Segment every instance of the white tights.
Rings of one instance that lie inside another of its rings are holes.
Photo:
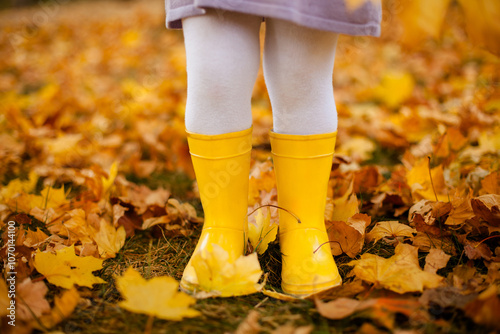
[[[251,96],[258,72],[260,60],[259,32],[261,21],[260,17],[233,12],[208,10],[206,15],[190,17],[182,20],[186,50],[188,87],[185,120],[187,131],[208,135],[214,135],[244,130],[249,128],[252,122],[251,107]],[[338,35],[335,33],[305,28],[286,21],[275,19],[266,19],[266,31],[263,61],[264,74],[273,110],[273,131],[278,133],[300,135],[328,133],[337,130],[337,115],[333,93],[332,78],[336,44]]]

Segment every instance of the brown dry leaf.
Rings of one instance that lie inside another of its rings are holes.
[[[375,166],[365,166],[361,170],[354,172],[354,177],[353,192],[357,194],[362,193],[366,193],[375,190],[381,183],[384,177],[380,174],[380,170]]]
[[[366,253],[361,255],[360,259],[349,262],[349,265],[354,265],[353,272],[359,278],[367,282],[375,284],[375,287],[382,287],[400,293],[420,291],[421,292],[426,288],[434,288],[440,285],[443,278],[437,275],[426,272],[421,269],[418,262],[418,248],[408,245],[400,243],[395,247],[395,255],[390,258],[386,259],[373,254]]]
[[[496,227],[500,227],[500,195],[494,194],[487,194],[472,199],[471,202],[472,207],[475,214],[483,219],[488,223]]]
[[[345,252],[349,257],[354,258],[362,250],[364,243],[364,238],[366,227],[371,223],[371,217],[365,214],[356,214],[348,219],[346,223],[340,221],[328,222],[326,224],[329,240],[333,255],[339,255]]]
[[[410,318],[411,316],[420,313],[421,315],[421,305],[418,301],[411,298],[397,299],[399,298],[378,298],[376,304],[366,312],[375,322],[392,331],[396,322],[396,313],[402,314]],[[427,317],[425,313],[423,315],[425,324],[430,319],[424,319]]]
[[[407,225],[402,224],[397,221],[385,221],[383,222],[378,222],[375,226],[370,232],[366,234],[366,240],[369,242],[373,241],[375,243],[379,240],[383,238],[393,238],[397,240],[402,241],[406,238],[413,239],[414,235],[417,231]]]
[[[316,308],[321,315],[329,319],[338,320],[343,319],[358,312],[362,312],[363,316],[371,318],[377,323],[389,329],[393,329],[395,322],[395,313],[403,314],[409,317],[413,313],[420,309],[421,305],[418,301],[408,298],[404,299],[386,298],[381,298],[361,300],[346,298],[342,297],[327,303],[322,303],[319,299],[315,299]]]
[[[448,274],[447,280],[450,285],[457,288],[464,294],[476,293],[485,289],[485,277],[477,272],[476,268],[465,265],[457,265],[449,275]]]
[[[359,300],[348,298],[341,297],[333,301],[326,303],[321,302],[319,299],[315,299],[315,304],[318,311],[322,316],[329,319],[336,320],[343,319],[355,313],[373,307],[377,303],[377,299]]]
[[[428,307],[430,303],[436,304],[443,308],[450,307],[458,308],[462,309],[467,303],[476,298],[477,294],[463,294],[458,288],[454,287],[440,287],[438,288],[425,290],[422,295],[419,299],[420,303]]]
[[[478,324],[483,325],[496,330],[500,330],[500,297],[499,299],[500,290],[497,285],[492,285],[480,294],[475,300],[468,303],[464,308],[465,314]]]
[[[468,258],[472,260],[483,258],[488,261],[492,259],[493,253],[488,247],[485,243],[478,242],[472,241],[465,239],[464,244],[464,251]]]
[[[21,319],[26,321],[33,320],[42,316],[42,314],[50,312],[51,308],[48,302],[45,298],[48,289],[44,282],[37,282],[33,283],[30,278],[25,278],[16,288],[16,300],[18,301],[16,314]]]
[[[445,253],[442,249],[438,248],[433,248],[431,249],[430,249],[429,253],[426,257],[426,263],[424,269],[424,271],[435,274],[439,269],[446,267],[447,264],[451,256]]]
[[[255,310],[251,310],[248,314],[246,318],[239,324],[234,334],[256,334],[261,332],[261,327],[259,323],[258,324],[259,316],[260,316],[259,312]]]

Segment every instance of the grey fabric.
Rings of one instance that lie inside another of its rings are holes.
[[[182,25],[181,19],[192,16],[202,15],[206,12],[205,8],[213,8],[223,11],[233,11],[269,18],[275,18],[290,21],[303,26],[315,29],[329,31],[351,35],[359,35],[380,36],[381,7],[369,1],[355,11],[351,12],[346,9],[345,0],[165,0],[166,14],[166,24],[168,28],[181,29]]]

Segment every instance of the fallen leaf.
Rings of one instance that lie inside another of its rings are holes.
[[[472,207],[475,214],[483,219],[488,223],[496,227],[500,227],[500,195],[494,194],[487,194],[472,199],[471,202]]]
[[[72,287],[71,289],[65,291],[59,296],[55,296],[54,306],[51,310],[50,314],[44,315],[38,319],[40,321],[33,321],[32,323],[34,327],[40,330],[46,330],[47,328],[51,328],[58,324],[72,314],[77,305],[80,300],[80,296],[76,288]]]
[[[424,269],[425,272],[436,274],[437,270],[446,267],[447,264],[451,256],[445,253],[442,249],[437,248],[433,248],[431,249],[430,249],[429,253],[426,258],[426,261]]]
[[[439,288],[425,290],[419,300],[423,305],[428,306],[432,303],[438,305],[442,308],[452,307],[461,309],[469,302],[478,296],[475,294],[463,294],[458,288],[454,287],[437,287]]]
[[[93,257],[79,257],[75,255],[74,245],[58,250],[55,254],[48,252],[39,252],[35,254],[34,265],[38,272],[42,274],[50,283],[64,288],[69,289],[75,284],[92,288],[93,284],[107,283],[99,277],[94,276],[91,272],[102,269],[102,264],[103,260],[97,259]]]
[[[48,289],[44,282],[37,282],[33,283],[30,278],[26,278],[16,286],[16,300],[18,301],[16,311],[16,315],[18,315],[20,319],[27,321],[33,320],[42,316],[42,314],[50,312],[51,308],[48,302],[45,298]]]
[[[349,257],[353,258],[362,251],[364,243],[364,238],[366,227],[371,223],[371,218],[365,214],[356,214],[344,222],[327,222],[326,226],[333,255],[339,255],[345,252]]]
[[[223,248],[218,245],[214,244],[212,246],[199,252],[193,256],[192,263],[197,275],[199,292],[194,296],[198,298],[204,298],[217,296],[224,297],[251,294],[262,290],[263,284],[257,284],[262,275],[262,271],[257,257],[257,253],[253,253],[247,256],[242,256],[233,263],[228,262],[229,255]]]
[[[481,182],[482,189],[480,190],[480,194],[495,194],[500,195],[500,172],[498,171],[494,171],[496,172],[492,172],[484,178]]]
[[[268,248],[269,243],[275,240],[277,235],[278,227],[277,225],[271,223],[271,212],[268,210],[266,210],[267,214],[264,218],[263,210],[258,210],[255,220],[255,223],[248,223],[248,237],[251,244],[256,252],[261,256]]]
[[[318,299],[315,300],[315,304],[318,311],[322,316],[329,319],[336,320],[343,319],[355,313],[372,307],[377,303],[377,299],[359,300],[348,298],[344,298],[342,297],[327,303],[322,302]]]
[[[125,228],[122,226],[115,228],[112,224],[101,218],[99,230],[92,236],[97,245],[100,257],[104,259],[109,258],[114,258],[119,250],[124,246],[125,242],[126,235]]]
[[[407,225],[402,224],[397,221],[385,221],[383,222],[378,222],[375,226],[370,232],[366,234],[366,240],[369,242],[373,241],[375,243],[379,240],[383,238],[393,238],[402,241],[406,238],[412,239],[417,231]]]
[[[297,301],[295,300],[299,299],[287,294],[281,293],[263,288],[261,292],[265,295],[273,298],[276,299],[284,301]]]
[[[130,266],[122,276],[117,276],[115,281],[118,290],[125,300],[120,302],[119,306],[132,312],[145,314],[155,316],[161,319],[179,321],[185,318],[195,317],[200,315],[199,311],[189,308],[197,301],[192,297],[178,290],[179,283],[172,278],[167,276],[155,277],[149,280],[144,279],[139,273]]]
[[[443,278],[437,275],[426,272],[421,269],[418,262],[418,248],[408,245],[400,243],[395,247],[395,255],[390,258],[386,259],[373,254],[366,253],[361,255],[360,259],[349,262],[349,265],[354,265],[353,272],[359,278],[367,282],[374,283],[376,287],[382,287],[400,293],[413,292],[418,291],[422,292],[426,288],[434,288],[440,285]]]
[[[259,323],[258,324],[259,316],[259,312],[255,310],[251,310],[248,314],[246,318],[239,324],[234,334],[256,334],[260,333],[262,329]]]

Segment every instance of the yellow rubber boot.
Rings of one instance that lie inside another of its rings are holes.
[[[197,180],[201,200],[205,216],[204,224],[200,238],[193,254],[205,250],[211,251],[213,243],[220,246],[229,253],[229,261],[233,262],[245,253],[247,235],[247,213],[248,191],[252,129],[219,135],[204,135],[187,132],[188,143]],[[182,289],[192,293],[196,288],[198,281],[195,270],[190,260],[186,267],[180,284]]]
[[[309,295],[341,284],[342,281],[332,255],[326,230],[324,216],[328,183],[331,168],[337,132],[317,135],[290,135],[271,132],[270,136],[278,194],[278,205],[294,214],[301,220],[300,224],[294,216],[280,209],[279,218],[279,239],[282,256],[282,288],[284,292],[299,297]]]

